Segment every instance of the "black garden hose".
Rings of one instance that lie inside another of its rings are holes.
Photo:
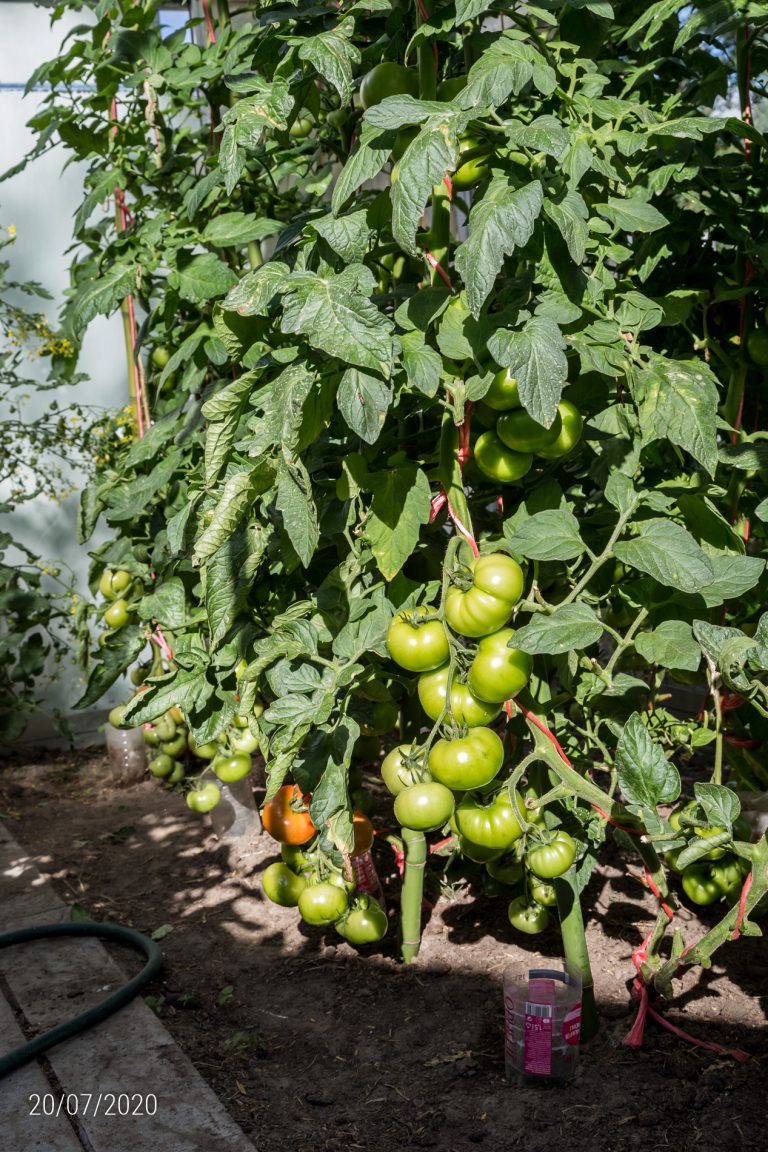
[[[53,1028],[0,1058],[0,1078],[17,1069],[54,1045],[72,1037],[102,1021],[128,1003],[162,968],[162,954],[158,944],[138,931],[116,924],[79,922],[37,926],[0,935],[0,949],[14,945],[43,939],[65,937],[95,937],[125,944],[145,954],[147,962],[139,973],[98,1004],[79,1015]]]

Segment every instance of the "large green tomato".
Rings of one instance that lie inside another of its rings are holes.
[[[490,388],[483,398],[484,403],[496,411],[506,411],[510,409],[521,407],[517,380],[511,373],[510,369],[506,368],[497,372],[492,381]]]
[[[549,923],[549,914],[547,908],[535,903],[528,903],[525,897],[521,896],[511,901],[508,907],[508,917],[512,926],[518,930],[527,934],[538,934],[545,930]]]
[[[212,767],[219,779],[226,783],[234,783],[246,777],[251,770],[252,764],[250,756],[242,753],[236,753],[229,756],[217,756],[212,762]]]
[[[421,831],[431,831],[441,827],[448,821],[454,809],[455,800],[451,791],[443,785],[434,781],[416,784],[403,790],[394,800],[394,812],[396,820],[401,826]]]
[[[267,867],[262,877],[262,886],[266,895],[272,902],[285,907],[294,907],[298,905],[300,896],[307,886],[306,879],[294,871],[283,861],[273,863]]]
[[[476,843],[462,835],[459,835],[459,849],[462,855],[475,862],[480,863],[487,863],[502,855],[502,850],[495,848],[490,848]],[[452,821],[452,823],[455,819],[455,812]]]
[[[160,745],[162,751],[172,757],[175,758],[181,755],[187,748],[187,738],[185,729],[178,729],[174,737],[168,741],[162,741]]]
[[[467,791],[483,787],[494,779],[502,767],[504,752],[502,741],[494,731],[488,728],[479,727],[470,730],[466,736],[452,740],[440,739],[431,748],[428,759],[428,766],[434,780],[456,791]]]
[[[228,736],[228,743],[233,752],[247,755],[249,756],[258,750],[259,746],[259,742],[256,736],[247,729],[230,729]]]
[[[209,781],[187,793],[186,798],[187,806],[193,811],[200,813],[210,812],[221,800],[221,791],[213,781]]]
[[[171,351],[163,346],[157,346],[152,350],[151,357],[151,362],[153,367],[159,371],[166,367],[171,357]]]
[[[306,885],[299,895],[298,906],[302,919],[307,923],[314,926],[327,926],[333,924],[344,915],[348,907],[348,896],[344,889],[329,881]]]
[[[516,809],[511,800],[507,789],[503,788],[487,804],[469,795],[464,797],[456,806],[454,818],[460,833],[474,843],[488,849],[507,850],[522,837],[523,832]],[[525,811],[522,799],[516,794],[517,807],[521,811]]]
[[[493,151],[485,143],[466,133],[460,137],[459,146],[459,157],[457,169],[451,177],[452,186],[454,190],[463,191],[474,189],[488,177]],[[469,158],[463,159],[468,153],[473,153]]]
[[[398,131],[393,145],[391,155],[394,162],[399,161],[409,146],[416,138],[419,134],[420,129],[416,126],[407,126]],[[394,271],[394,266],[395,262],[393,259],[391,271]]]
[[[390,793],[396,796],[402,792],[420,781],[403,762],[403,755],[412,752],[411,745],[400,745],[390,751],[384,759],[381,766],[381,776]]]
[[[123,594],[131,585],[132,579],[131,574],[124,570],[118,570],[113,572],[107,568],[102,574],[100,578],[98,587],[100,592],[105,599],[112,601]]]
[[[374,66],[363,78],[360,88],[360,97],[363,109],[367,110],[392,95],[407,94],[417,97],[419,88],[418,74],[415,69],[409,69],[395,62],[384,61]]]
[[[478,467],[485,476],[499,484],[509,484],[516,483],[530,471],[533,463],[533,454],[527,453],[515,452],[505,446],[495,431],[489,430],[480,435],[475,445],[474,456]]]
[[[132,614],[128,602],[124,599],[120,598],[115,600],[106,610],[103,617],[105,623],[111,630],[118,630],[128,625],[132,618]]]
[[[114,728],[124,728],[125,712],[128,706],[124,704],[115,706],[109,713],[108,717],[108,721]]]
[[[556,891],[554,886],[540,879],[532,873],[529,878],[529,888],[531,897],[534,902],[539,905],[546,908],[555,907],[557,903]]]
[[[572,865],[576,855],[576,843],[568,833],[562,830],[557,830],[552,836],[551,841],[534,844],[529,848],[526,854],[526,863],[530,871],[542,879],[552,879],[564,874]]]
[[[519,453],[539,453],[557,440],[560,434],[562,422],[558,411],[550,428],[546,428],[535,420],[524,409],[520,408],[504,412],[497,421],[496,429],[500,438],[507,447]]]
[[[581,438],[583,427],[583,418],[574,404],[567,400],[561,400],[558,407],[561,425],[556,439],[551,443],[540,449],[538,454],[545,459],[557,459],[570,453]]]
[[[515,857],[511,855],[505,855],[499,858],[489,861],[486,865],[486,871],[491,877],[500,883],[508,885],[515,885],[522,879],[523,871],[522,863]]]
[[[468,683],[471,690],[479,699],[499,704],[516,696],[529,681],[534,661],[529,654],[508,646],[514,635],[514,629],[504,628],[497,632],[482,638],[468,674]]]
[[[452,101],[466,86],[467,82],[467,77],[464,75],[443,80],[437,87],[437,99],[444,102]]]
[[[696,862],[686,867],[682,876],[682,885],[686,894],[694,903],[704,906],[717,902],[724,896],[724,890],[713,875],[711,866],[704,862]]]
[[[497,631],[506,624],[512,608],[520,599],[524,583],[523,573],[516,561],[506,553],[498,552],[477,557],[470,565],[473,581],[472,587],[463,592],[456,584],[449,587],[445,600],[445,616],[450,627],[457,633],[473,637],[485,636]]]
[[[711,865],[711,877],[719,887],[723,897],[731,903],[738,898],[742,890],[745,878],[744,867],[748,867],[748,863],[730,854]]]
[[[337,932],[344,938],[354,945],[363,945],[378,942],[385,936],[388,926],[387,916],[376,899],[371,896],[365,895],[357,900],[349,911],[336,925]]]
[[[498,715],[499,709],[498,705],[491,705],[479,699],[466,684],[454,676],[451,687],[450,704],[450,712],[457,724],[473,728],[488,724]],[[422,674],[419,678],[417,691],[424,711],[431,720],[437,721],[445,706],[449,671],[449,664],[441,668]]]
[[[187,738],[187,742],[190,752],[198,758],[206,760],[211,760],[218,754],[219,750],[218,745],[213,742],[209,742],[201,744],[197,743],[191,733]]]
[[[402,667],[412,672],[422,672],[434,669],[445,663],[449,657],[449,646],[443,623],[437,619],[419,623],[419,618],[434,613],[431,609],[421,605],[414,614],[408,612],[398,613],[390,623],[387,635],[387,642],[391,657]],[[413,614],[418,623],[412,623]]]
[[[163,778],[167,777],[172,773],[174,766],[174,762],[173,757],[165,752],[162,752],[150,761],[149,766],[150,773],[157,778]]]

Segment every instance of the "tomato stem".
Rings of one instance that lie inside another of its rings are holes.
[[[403,827],[401,831],[405,852],[405,865],[401,899],[401,950],[403,961],[408,964],[415,960],[419,952],[421,937],[421,916],[423,893],[424,872],[427,858],[427,847],[426,838],[423,832]]]
[[[566,873],[552,881],[555,890],[565,957],[567,961],[580,972],[582,984],[582,1003],[581,1040],[585,1043],[592,1039],[597,1032],[598,1026],[593,980],[588,952],[579,893],[574,869],[570,868]]]

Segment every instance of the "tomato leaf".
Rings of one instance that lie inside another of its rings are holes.
[[[284,466],[280,473],[275,504],[277,509],[282,513],[284,526],[293,547],[305,567],[309,564],[319,542],[319,529],[317,511],[313,495],[311,481],[306,467],[299,458],[295,458],[291,463]]]
[[[741,811],[741,803],[738,797],[732,789],[716,784],[697,782],[694,786],[694,795],[701,806],[710,827],[731,830]]]
[[[186,593],[183,583],[179,577],[168,578],[152,593],[141,598],[137,605],[137,611],[141,620],[155,622],[165,628],[172,630],[183,628],[187,624]]]
[[[538,614],[527,624],[515,632],[515,644],[517,648],[530,654],[558,654],[586,648],[596,643],[603,635],[604,627],[592,609],[587,604],[573,603],[558,608],[550,615]]]
[[[429,522],[431,498],[429,484],[423,471],[415,463],[406,463],[396,470],[382,472],[370,477],[373,496],[370,519],[366,530],[378,567],[386,580],[392,580],[416,547],[421,526]]]
[[[193,256],[187,260],[179,259],[178,271],[171,274],[170,281],[177,287],[182,298],[195,303],[203,302],[215,297],[226,295],[237,281],[235,274],[229,266],[213,253],[206,253],[201,255]]]
[[[694,638],[691,626],[683,621],[667,620],[658,625],[653,631],[642,633],[635,638],[634,647],[638,654],[651,663],[657,663],[664,667],[692,671],[696,671],[701,663],[700,647]]]
[[[584,554],[585,546],[580,536],[578,520],[568,508],[543,511],[527,518],[514,530],[508,531],[506,523],[504,533],[511,550],[529,559],[538,560],[559,560],[566,561],[576,559]]]
[[[566,345],[558,325],[549,318],[536,316],[526,321],[521,332],[499,330],[488,340],[488,350],[498,364],[508,369],[517,378],[521,402],[531,416],[545,427],[550,427],[555,418],[563,387],[567,378],[568,366],[564,352]]]
[[[380,145],[381,130],[364,124],[358,146],[346,162],[335,184],[332,199],[332,210],[337,216],[348,201],[362,184],[378,175],[390,158],[390,145]]]
[[[349,368],[342,377],[337,394],[337,404],[344,419],[352,431],[369,444],[375,443],[383,430],[387,414],[392,398],[392,388],[387,383],[356,368]]]
[[[347,103],[351,97],[354,68],[360,60],[360,51],[344,34],[343,27],[334,29],[301,39],[298,54],[299,58],[313,65],[321,77],[336,89],[342,103]]]
[[[401,333],[399,337],[402,353],[402,362],[411,386],[429,398],[434,397],[439,387],[442,368],[442,361],[436,350],[426,343],[423,334],[417,330]],[[765,518],[768,519],[768,510]]]
[[[675,523],[659,519],[653,519],[639,523],[639,534],[629,541],[616,543],[614,553],[620,561],[651,576],[661,584],[690,593],[695,593],[714,580],[714,567],[710,558],[683,527]]]
[[[92,665],[86,688],[83,694],[73,707],[78,710],[90,707],[98,701],[139,656],[146,645],[146,638],[142,627],[128,626],[119,630],[100,651],[101,659]]]
[[[442,182],[446,174],[455,170],[458,157],[458,148],[455,135],[447,132],[441,123],[430,121],[406,150],[399,164],[398,179],[391,187],[392,215],[392,230],[395,240],[407,252],[416,256],[419,252],[415,239],[426,204],[434,186]]]
[[[635,198],[620,199],[610,196],[605,203],[595,205],[596,211],[618,229],[628,232],[636,232],[649,233],[664,227],[669,222],[659,211],[650,204],[642,200]]]
[[[558,201],[547,199],[543,205],[544,213],[559,231],[565,243],[572,260],[577,264],[581,264],[584,259],[589,233],[587,221],[589,214],[587,206],[582,196],[575,189],[570,189]]]
[[[636,374],[640,424],[643,446],[663,437],[678,445],[693,456],[712,477],[718,464],[717,438],[717,419],[718,391],[716,378],[707,365],[700,361],[674,361],[652,353],[648,360],[648,368]]]
[[[455,255],[455,264],[465,283],[468,303],[473,314],[477,317],[494,284],[505,258],[529,241],[543,202],[542,185],[537,180],[517,190],[512,189],[505,177],[496,177],[491,182],[483,198],[472,206],[468,224],[468,237],[458,248]]]
[[[672,803],[679,797],[681,788],[680,774],[674,764],[667,760],[661,747],[654,742],[639,713],[633,713],[623,727],[616,749],[616,765],[620,789],[627,803],[637,807],[654,809],[658,803]]]

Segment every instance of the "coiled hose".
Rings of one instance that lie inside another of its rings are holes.
[[[148,960],[139,973],[99,1003],[81,1014],[53,1028],[0,1058],[0,1078],[27,1063],[51,1047],[84,1031],[105,1019],[124,1006],[158,973],[162,966],[162,954],[158,944],[139,932],[117,924],[80,922],[38,926],[0,934],[0,949],[37,940],[64,937],[93,937],[125,944],[144,954]]]

